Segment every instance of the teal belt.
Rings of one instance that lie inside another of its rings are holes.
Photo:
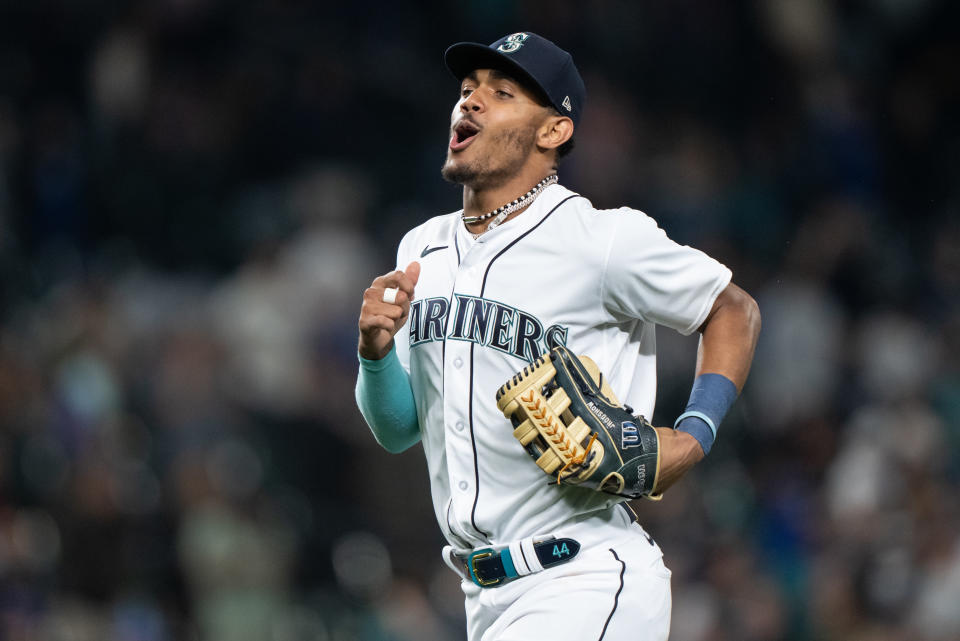
[[[456,554],[457,558],[463,563],[473,583],[484,588],[503,584],[519,577],[509,547],[498,550],[492,548],[484,548],[473,551],[468,555]],[[534,551],[541,566],[545,569],[570,561],[577,555],[581,547],[576,540],[568,538],[554,538],[533,543]]]

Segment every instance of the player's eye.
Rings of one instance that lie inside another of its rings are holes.
[[[461,98],[465,98],[470,95],[471,91],[472,93],[472,88],[468,87],[465,87],[461,89]]]
[[[502,90],[497,90],[497,95],[504,97],[512,97],[512,95],[510,92],[500,89]]]

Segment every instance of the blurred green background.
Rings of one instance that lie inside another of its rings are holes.
[[[574,53],[589,96],[573,155],[561,165],[561,181],[602,207],[632,206],[653,215],[673,238],[719,257],[762,305],[764,329],[751,378],[709,458],[661,502],[636,505],[673,571],[675,641],[772,640],[960,640],[960,51],[958,3],[929,0],[590,1],[492,0],[455,3],[322,2],[298,0],[0,1],[0,640],[428,641],[465,638],[458,580],[443,566],[421,449],[393,457],[378,448],[354,406],[356,322],[362,289],[393,265],[397,240],[413,224],[460,207],[460,190],[439,178],[457,85],[441,63],[444,48],[459,39],[487,42],[519,29],[538,32]],[[692,379],[695,341],[661,330],[657,424],[669,424],[682,408]]]

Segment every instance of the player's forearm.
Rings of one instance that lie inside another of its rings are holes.
[[[759,309],[753,298],[739,287],[731,283],[718,297],[709,316],[701,328],[702,334],[697,361],[696,376],[708,373],[720,374],[732,381],[739,392],[745,383],[749,372],[761,326],[761,319]]]
[[[665,491],[677,481],[690,469],[705,456],[704,451],[696,439],[688,433],[665,427],[657,427],[659,439],[659,467],[656,487],[656,491],[659,495]]]
[[[384,448],[393,453],[399,453],[409,448],[420,440],[420,433],[415,401],[408,376],[396,355],[395,349],[391,349],[383,359],[373,361],[360,357],[360,367],[355,394],[358,406],[376,439]]]
[[[702,335],[698,355],[695,381],[686,409],[678,418],[674,427],[696,439],[705,455],[709,452],[718,433],[718,427],[739,394],[748,375],[760,329],[760,316],[757,303],[745,292],[731,282],[718,297],[701,329]]]

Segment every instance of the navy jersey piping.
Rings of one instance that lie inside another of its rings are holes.
[[[602,641],[606,632],[608,625],[618,606],[619,598],[624,586],[625,564],[617,555],[613,548],[608,549],[615,559],[621,564],[621,568],[619,578],[619,586],[614,598],[614,604],[605,622],[598,641]]]
[[[468,412],[475,473],[474,499],[471,514],[471,523],[475,529],[489,539],[489,535],[479,528],[475,520],[480,488],[479,478],[478,455],[475,438],[473,416],[473,400],[474,351],[475,343],[470,344],[470,377],[468,407]],[[491,266],[498,258],[541,225],[562,205],[572,198],[579,197],[579,194],[572,194],[558,203],[544,215],[542,219],[507,245],[488,262],[481,285],[480,295],[481,299],[484,294],[486,282]]]
[[[473,431],[472,406],[472,401],[468,407],[468,419],[471,429],[471,444],[473,452],[473,461],[475,473],[475,490],[479,480],[477,453]],[[442,381],[445,390],[445,350],[447,339],[446,322],[445,324],[442,345],[442,358],[444,379]],[[457,267],[459,267],[461,260],[457,238],[457,227],[455,222],[453,229],[453,239],[457,257]],[[482,536],[486,538],[491,536],[475,525],[474,514],[472,510],[471,515],[471,523],[475,530]],[[456,275],[455,275],[450,297],[451,310],[454,301],[456,289]],[[473,384],[473,369],[471,365],[469,389],[472,390]],[[472,364],[473,346],[471,343],[471,362]],[[447,522],[449,527],[449,506]],[[475,493],[474,506],[475,511],[476,499],[476,495]],[[449,314],[446,321],[449,322]],[[452,506],[452,500],[449,505]]]
[[[441,379],[442,389],[445,389],[445,350],[447,339],[447,324],[449,321],[449,313],[444,321],[443,335],[441,348],[442,352],[441,357],[442,377]],[[454,224],[453,239],[457,257],[457,266],[459,269],[460,261],[460,255],[457,243],[457,229]],[[456,287],[456,276],[454,275],[451,293],[449,300],[450,308],[452,309]]]
[[[479,476],[478,453],[475,439],[473,415],[473,395],[474,373],[473,360],[475,343],[470,343],[470,366],[469,389],[468,419],[470,427],[471,443],[473,454],[473,460],[475,475],[474,501],[471,511],[471,523],[476,531],[489,540],[490,534],[480,529],[475,520],[476,507],[478,502],[479,490]]]

